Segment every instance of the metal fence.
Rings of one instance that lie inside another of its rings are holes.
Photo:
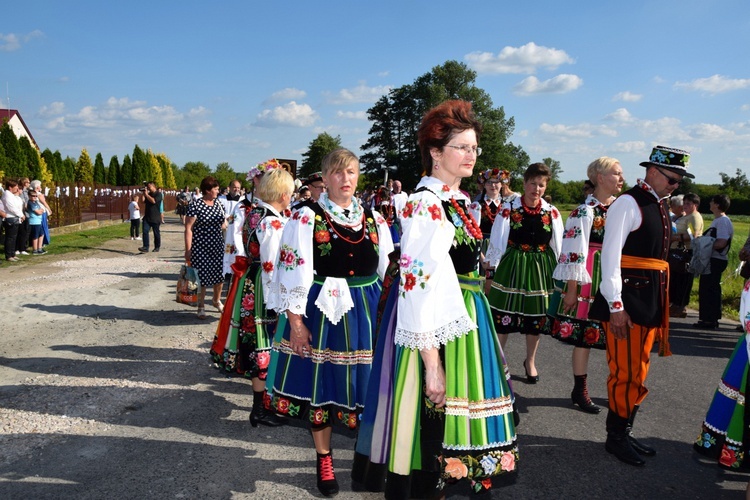
[[[98,186],[94,188],[86,186],[68,185],[61,185],[52,190],[46,190],[45,198],[53,214],[49,218],[49,227],[54,228],[97,220],[129,220],[129,212],[128,208],[133,194],[139,194],[139,204],[142,215],[145,209],[144,196],[140,190],[142,186]],[[171,190],[164,190],[164,212],[170,212],[176,209],[176,196],[179,191]]]

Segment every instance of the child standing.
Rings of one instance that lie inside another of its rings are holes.
[[[48,253],[43,248],[43,242],[44,234],[42,226],[42,216],[45,212],[45,209],[39,200],[39,194],[33,189],[28,190],[29,201],[27,207],[30,236],[33,250],[31,255],[40,255]]]
[[[141,240],[139,233],[140,222],[141,216],[138,201],[139,203],[139,195],[135,194],[131,196],[131,202],[129,205],[129,213],[131,225],[130,230],[131,240]]]

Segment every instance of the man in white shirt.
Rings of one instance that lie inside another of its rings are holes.
[[[5,190],[2,196],[2,207],[5,214],[3,225],[5,232],[5,257],[7,261],[14,262],[19,260],[16,254],[17,239],[20,227],[23,223],[25,219],[24,208],[22,199],[19,194],[20,188],[18,182],[14,180],[8,180],[5,184]]]

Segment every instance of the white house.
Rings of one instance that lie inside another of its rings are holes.
[[[39,151],[39,148],[32,135],[21,116],[18,110],[8,109],[0,109],[0,125],[8,122],[11,128],[19,139],[22,137],[26,137],[35,148]]]

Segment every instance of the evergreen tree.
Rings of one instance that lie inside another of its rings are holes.
[[[124,157],[122,166],[121,171],[121,180],[119,185],[124,186],[132,186],[136,185],[133,179],[134,177],[132,163],[129,155],[126,154]]]
[[[20,177],[25,175],[24,162],[23,155],[17,137],[6,120],[0,128],[0,144],[3,147],[5,155],[5,177]]]
[[[23,136],[18,141],[19,148],[21,152],[22,164],[20,177],[28,177],[30,180],[37,179],[41,176],[41,170],[39,162],[39,156],[35,147],[31,145],[31,143],[27,137]]]
[[[95,184],[106,184],[106,173],[102,155],[101,153],[97,153],[94,163],[93,178]]]
[[[76,163],[74,159],[68,156],[62,161],[63,167],[64,177],[63,181],[67,183],[71,183],[75,181],[76,171]]]
[[[176,167],[167,156],[167,155],[163,153],[156,154],[156,156],[161,168],[163,179],[165,189],[177,189],[176,179],[175,181],[174,171]]]
[[[231,181],[237,178],[237,175],[231,167],[228,162],[220,162],[216,167],[215,171],[214,176],[218,182],[221,188],[227,187]]]
[[[85,148],[81,152],[78,161],[75,166],[75,181],[88,185],[92,184],[94,175],[94,169],[89,154]]]
[[[321,170],[322,159],[330,152],[341,147],[341,140],[340,136],[333,137],[324,131],[320,134],[311,142],[307,152],[302,154],[303,159],[298,173],[298,177],[305,178],[316,172]]]
[[[164,187],[163,178],[161,167],[157,159],[151,150],[152,149],[148,149],[146,155],[148,168],[147,171],[146,179],[154,182],[157,187]]]
[[[114,186],[122,186],[121,178],[121,174],[119,161],[117,156],[113,155],[110,160],[108,169],[107,174],[107,184]]]
[[[147,155],[143,151],[138,145],[135,145],[132,158],[132,170],[133,172],[132,185],[139,185],[146,181],[154,180],[149,177],[150,171],[150,167]]]

